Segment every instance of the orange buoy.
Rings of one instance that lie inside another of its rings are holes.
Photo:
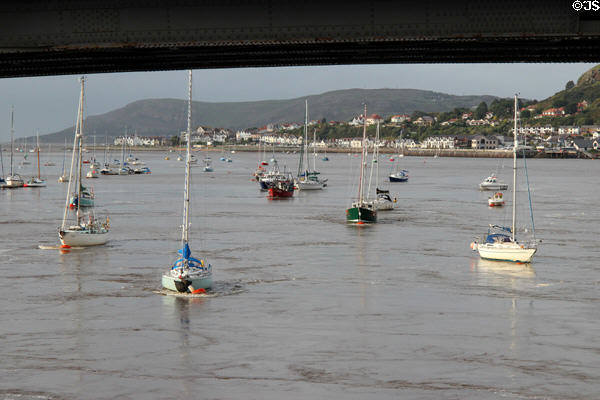
[[[71,246],[64,244],[60,246],[62,249],[70,249],[71,247]]]
[[[360,225],[364,224],[364,222],[362,221],[358,221],[357,224]]]
[[[206,292],[206,290],[202,288],[201,288],[194,290],[190,293],[195,294],[205,294]]]

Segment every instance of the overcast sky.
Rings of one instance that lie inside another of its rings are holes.
[[[580,75],[595,64],[588,63],[564,64],[433,64],[301,67],[206,70],[194,71],[194,100],[214,102],[286,99],[321,93],[333,90],[353,88],[406,88],[430,90],[456,95],[483,94],[508,97],[519,91],[522,97],[532,99],[543,99],[563,89],[568,80],[576,81]],[[77,75],[10,79],[0,79],[0,142],[9,140],[10,106],[15,105],[15,137],[31,136],[37,130],[42,134],[51,133],[75,125],[79,89]],[[87,115],[101,114],[123,106],[135,100],[151,98],[187,98],[187,74],[183,71],[101,74],[89,75],[86,84]]]

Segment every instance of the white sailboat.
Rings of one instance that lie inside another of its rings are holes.
[[[477,250],[481,258],[490,260],[507,261],[529,263],[532,259],[537,250],[536,242],[527,243],[518,241],[516,234],[517,225],[516,227],[517,179],[517,151],[518,147],[517,122],[518,99],[515,94],[514,133],[513,164],[512,209],[512,227],[503,227],[495,225],[491,225],[485,238],[481,243],[473,242],[472,247]]]
[[[314,154],[313,167],[313,171],[309,171],[308,136],[308,104],[306,99],[305,101],[305,112],[304,135],[303,146],[301,149],[299,164],[298,173],[295,183],[296,188],[300,190],[318,190],[322,189],[326,186],[327,179],[320,179],[319,176],[320,173],[316,171],[316,153]],[[316,143],[316,132],[313,133],[314,138],[313,143]],[[306,165],[304,169],[304,154],[306,157]]]
[[[190,205],[191,183],[191,140],[187,140],[184,194],[183,221],[182,231],[181,248],[178,252],[180,256],[169,270],[163,273],[162,278],[162,284],[163,288],[173,291],[180,292],[188,292],[195,293],[202,292],[212,286],[212,266],[203,260],[199,260],[191,256],[191,250],[189,245],[190,223]],[[191,128],[192,118],[191,114],[192,98],[192,72],[190,69],[188,80],[189,78],[188,96],[189,94],[188,109],[187,137],[191,139]]]
[[[59,229],[59,237],[63,246],[86,246],[101,245],[106,243],[108,239],[109,227],[109,223],[108,216],[104,222],[95,218],[93,209],[88,209],[89,211],[84,215],[82,207],[82,201],[76,201],[76,222],[73,226],[68,224],[68,216],[71,200],[71,187],[74,182],[77,186],[77,198],[82,200],[85,189],[82,185],[82,153],[83,133],[84,77],[80,79],[81,85],[80,97],[72,157],[65,205],[62,223]]]
[[[11,131],[10,129],[11,137],[11,156],[10,161],[10,175],[5,178],[5,182],[2,184],[2,188],[18,188],[24,186],[24,182],[20,175],[14,173],[13,169],[14,135],[14,107],[11,107]]]
[[[46,180],[45,180],[41,178],[40,165],[40,153],[39,136],[39,132],[36,133],[37,139],[37,177],[32,177],[29,181],[24,184],[25,187],[45,187],[46,185]]]

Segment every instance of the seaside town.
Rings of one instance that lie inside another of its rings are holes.
[[[480,111],[481,106],[474,110],[455,110],[455,117],[448,118],[448,112],[436,115],[400,114],[384,117],[377,114],[359,115],[347,121],[310,120],[308,126],[318,139],[309,143],[309,147],[331,151],[340,150],[357,150],[361,148],[360,128],[365,124],[369,127],[379,126],[396,134],[384,136],[377,144],[381,150],[393,152],[401,149],[409,154],[423,150],[511,150],[512,129],[509,116],[500,117],[491,111]],[[596,158],[600,149],[600,124],[576,125],[560,125],[560,120],[570,116],[564,107],[553,107],[538,111],[533,104],[520,109],[520,117],[538,121],[543,119],[544,124],[524,124],[517,131],[526,141],[525,149],[532,155],[548,157],[571,157]],[[197,148],[230,145],[264,145],[280,148],[291,148],[303,145],[302,123],[292,122],[288,123],[271,123],[261,127],[234,131],[223,128],[198,127],[191,133],[191,144]],[[131,135],[116,137],[113,144],[117,146],[126,145],[130,147],[161,147],[185,143],[187,139],[186,132],[170,137],[150,137]],[[444,134],[443,130],[451,126],[455,132],[461,129],[476,131],[484,128],[505,128],[504,134]],[[352,137],[323,137],[322,131],[332,128],[356,128],[356,135]],[[579,103],[573,115],[587,109],[587,100]],[[373,147],[376,142],[372,138],[367,140],[368,147]],[[422,135],[429,131],[431,135]]]

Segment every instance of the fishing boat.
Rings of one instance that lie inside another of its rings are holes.
[[[24,186],[24,182],[21,176],[14,173],[13,169],[14,133],[14,107],[11,107],[11,127],[10,131],[11,135],[11,147],[10,170],[10,175],[4,178],[4,183],[0,184],[2,188],[18,188]]]
[[[264,173],[259,177],[258,181],[261,191],[268,191],[272,187],[273,187],[276,181],[287,178],[288,177],[280,172],[279,168],[278,163],[276,160],[269,171]]]
[[[81,182],[82,174],[82,146],[84,134],[83,130],[84,84],[85,81],[83,77],[80,80],[81,87],[77,121],[76,126],[70,172],[62,223],[59,229],[59,238],[63,246],[88,246],[101,245],[106,243],[108,239],[109,227],[109,221],[108,216],[103,222],[96,218],[92,209],[89,209],[85,214],[83,208],[84,188]],[[68,221],[69,211],[74,197],[76,201],[74,205],[75,210],[75,224],[70,225]],[[75,195],[71,196],[71,185],[77,185],[77,191]],[[81,198],[81,202],[76,200]]]
[[[25,184],[24,182],[24,187],[45,187],[46,185],[46,180],[45,180],[41,178],[40,165],[40,154],[39,137],[39,133],[37,133],[37,148],[35,149],[37,153],[37,177],[31,177]]]
[[[535,242],[535,230],[533,224],[533,214],[531,218],[534,240],[528,243],[517,240],[516,229],[517,185],[517,160],[518,138],[517,134],[518,106],[518,98],[515,94],[514,105],[514,136],[513,159],[513,175],[512,198],[512,223],[511,227],[504,227],[496,225],[490,225],[487,233],[484,237],[481,243],[473,242],[471,246],[474,250],[477,250],[481,258],[491,260],[530,263],[537,250],[537,245]],[[526,171],[526,160],[525,165]]]
[[[268,190],[268,199],[274,199],[289,198],[293,197],[294,191],[294,180],[289,173],[285,173],[280,176],[276,178]]]
[[[191,141],[188,139],[186,147],[186,162],[185,173],[184,196],[183,218],[181,248],[178,252],[180,255],[168,271],[164,272],[162,276],[162,288],[169,290],[183,293],[188,292],[195,293],[202,292],[212,286],[212,269],[211,265],[202,260],[197,259],[191,256],[191,250],[189,245],[190,229],[190,221],[191,167]],[[191,108],[192,100],[192,72],[190,69],[189,74],[189,85],[188,89],[189,97],[188,105],[187,138],[191,137],[192,112]]]
[[[308,104],[306,99],[305,102],[305,112],[304,135],[303,145],[300,152],[298,172],[295,182],[295,187],[299,190],[319,190],[324,188],[327,184],[327,179],[322,179],[319,177],[320,173],[316,171],[316,151],[313,155],[313,167],[312,172],[310,169],[308,147]],[[316,143],[316,130],[313,133],[313,143]],[[307,159],[304,161],[304,156]]]
[[[479,186],[480,190],[492,190],[490,191],[507,190],[509,185],[499,181],[495,173],[492,173],[491,175],[486,178],[483,182],[481,182]]]
[[[377,222],[377,212],[373,203],[367,200],[364,195],[364,170],[366,158],[366,122],[367,108],[365,104],[364,111],[365,118],[363,118],[363,134],[361,150],[360,172],[359,176],[358,193],[358,199],[352,203],[351,207],[346,210],[346,218],[347,222],[360,224]]]
[[[504,203],[503,194],[502,192],[495,192],[494,195],[488,198],[488,205],[491,207],[495,207],[502,206],[506,203]]]

